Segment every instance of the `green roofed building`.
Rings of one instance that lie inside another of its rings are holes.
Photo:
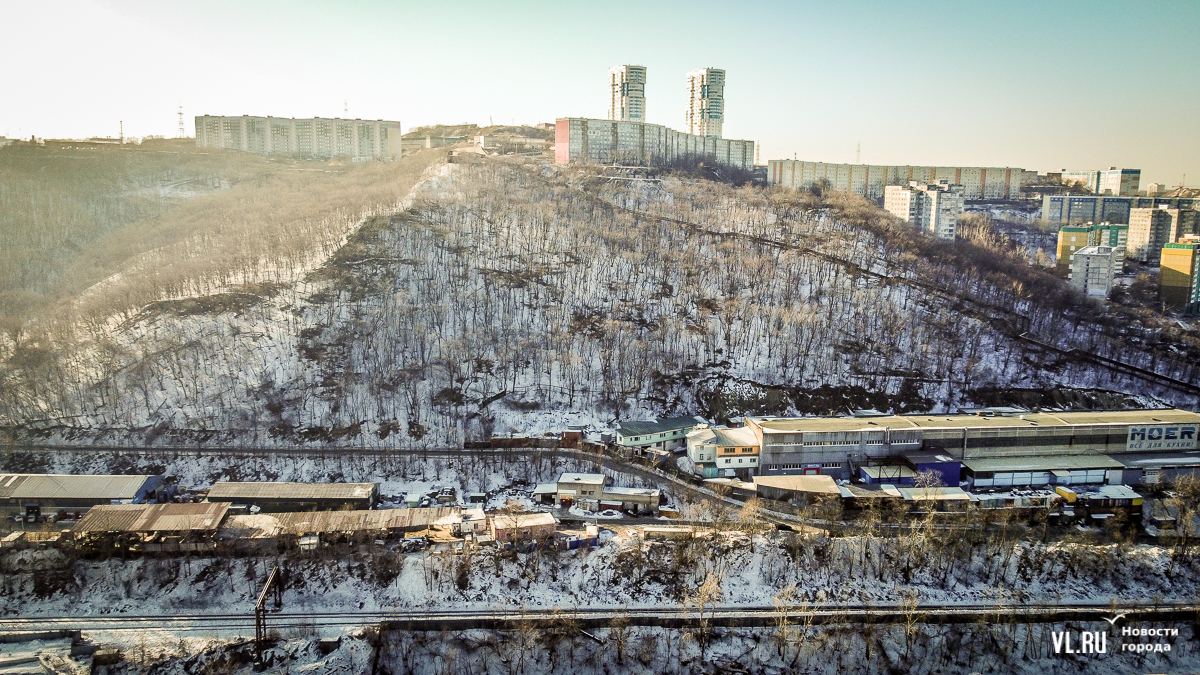
[[[639,453],[649,451],[666,452],[682,446],[687,433],[698,425],[706,422],[703,418],[695,416],[656,420],[620,422],[616,432],[616,442],[623,447],[630,448]]]

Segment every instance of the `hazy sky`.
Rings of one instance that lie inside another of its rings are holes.
[[[404,129],[433,122],[534,123],[565,116],[605,117],[607,68],[624,63],[647,66],[647,121],[683,127],[686,71],[707,65],[727,70],[725,137],[757,140],[763,161],[783,157],[835,162],[853,161],[860,141],[863,163],[1013,166],[1039,170],[1127,167],[1143,169],[1143,181],[1200,184],[1200,2],[1030,0],[764,2],[312,2],[301,0],[209,0],[185,3],[162,0],[0,0],[5,27],[0,49],[5,74],[0,104],[0,135],[57,137],[116,136],[122,119],[128,136],[177,135],[179,104],[191,136],[194,115],[345,116],[401,120]]]

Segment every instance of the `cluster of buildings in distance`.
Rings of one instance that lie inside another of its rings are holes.
[[[853,416],[801,418],[746,417],[744,427],[730,428],[712,425],[689,416],[652,422],[622,422],[617,431],[617,444],[644,454],[663,455],[683,447],[697,474],[704,478],[734,478],[745,481],[757,476],[825,474],[836,480],[897,483],[896,476],[913,477],[934,463],[949,487],[963,483],[980,487],[1068,484],[1149,484],[1200,471],[1200,414],[1176,409],[1067,412],[1036,412],[1013,408],[992,408],[954,414],[887,415],[863,410]],[[934,462],[925,456],[943,457]]]
[[[1107,297],[1114,283],[1115,276],[1123,272],[1125,259],[1160,266],[1159,285],[1159,300],[1164,306],[1179,309],[1188,314],[1200,313],[1200,272],[1197,252],[1200,248],[1200,210],[1171,208],[1167,203],[1154,207],[1136,208],[1129,211],[1128,224],[1104,222],[1062,226],[1059,230],[1055,271],[1089,296]]]
[[[647,67],[635,65],[619,65],[608,70],[609,103],[607,119],[561,118],[556,121],[555,138],[555,163],[611,163],[647,166],[661,166],[688,160],[703,161],[752,172],[755,162],[754,141],[723,139],[725,70],[715,68],[701,68],[687,73],[688,105],[685,114],[685,132],[676,131],[665,126],[645,123]]]
[[[1128,223],[1132,210],[1142,208],[1156,208],[1162,206],[1175,209],[1200,209],[1200,198],[1188,197],[1110,196],[1102,195],[1044,195],[1042,201],[1041,218],[1050,223],[1062,223],[1111,222]]]
[[[233,117],[204,115],[195,117],[196,145],[202,149],[229,149],[265,155],[288,155],[323,158],[346,156],[356,159],[396,159],[402,154],[400,121],[324,118],[303,119],[247,116]]]
[[[1058,174],[1060,182],[1085,188],[1095,195],[1137,196],[1139,193],[1141,169],[1124,169],[1110,166],[1107,170],[1070,171],[1064,170]]]
[[[882,200],[885,211],[939,238],[953,240],[967,200],[1018,200],[1028,185],[1086,191],[1092,194],[1043,194],[1041,217],[1046,222],[1068,224],[1059,235],[1057,271],[1089,295],[1106,297],[1126,258],[1152,264],[1158,263],[1169,246],[1170,272],[1162,281],[1170,304],[1194,305],[1196,272],[1182,270],[1193,262],[1194,242],[1184,237],[1200,233],[1197,217],[1200,197],[1156,197],[1163,186],[1153,183],[1147,196],[1140,196],[1141,169],[1116,168],[1038,173],[1014,167],[877,165],[775,159],[765,167],[766,184],[797,189],[825,188]],[[756,172],[755,141],[723,139],[725,70],[705,67],[686,73],[688,101],[683,132],[646,122],[647,67],[639,65],[618,65],[608,70],[608,119],[561,117],[553,124],[555,163],[625,164],[651,167],[696,161]],[[316,157],[350,156],[354,159],[392,159],[402,155],[400,122],[317,118],[225,117],[203,115],[195,118],[197,147]],[[539,152],[550,140],[473,136],[473,149],[483,154],[504,149]],[[467,138],[424,138],[409,143],[410,148],[462,144]]]
[[[822,183],[830,189],[858,194],[873,200],[885,196],[886,186],[905,186],[914,181],[925,184],[944,182],[960,186],[965,200],[1019,200],[1022,187],[1037,176],[1036,172],[1006,167],[952,167],[845,164],[780,159],[768,161],[768,184],[806,190]]]
[[[688,106],[685,113],[684,134],[721,139],[724,116],[724,95],[725,71],[717,68],[700,68],[687,73]],[[608,120],[643,123],[646,119],[646,95],[647,67],[638,65],[619,65],[609,69],[609,97]]]

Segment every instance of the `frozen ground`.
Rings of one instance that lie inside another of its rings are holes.
[[[166,675],[218,672],[248,675],[259,672],[341,674],[373,672],[420,675],[463,673],[521,674],[570,672],[580,675],[606,675],[612,673],[803,673],[815,675],[839,675],[843,673],[880,673],[1013,675],[1072,674],[1121,675],[1132,672],[1194,672],[1198,663],[1192,626],[1181,623],[1170,652],[1136,654],[1120,652],[1119,638],[1108,641],[1106,654],[1054,654],[1053,633],[1100,627],[1056,624],[986,624],[933,625],[918,623],[910,628],[904,624],[796,626],[784,633],[776,628],[713,629],[704,636],[703,650],[699,631],[653,627],[591,628],[586,636],[568,624],[552,628],[506,631],[471,630],[452,632],[357,632],[346,634],[332,652],[322,655],[314,638],[285,630],[265,652],[262,666],[252,665],[253,649],[250,643],[213,640],[152,640],[130,646],[125,664],[107,671],[113,675],[152,673]]]
[[[972,404],[977,389],[1080,387],[1137,393],[1149,401],[1191,405],[1196,398],[1082,362],[1043,360],[1001,328],[1011,324],[1048,343],[1113,357],[1181,379],[1194,378],[1194,360],[1146,350],[1079,317],[1093,314],[1073,301],[1060,282],[1015,263],[992,270],[922,240],[901,244],[829,208],[798,207],[789,196],[673,178],[653,185],[598,185],[576,170],[491,163],[438,168],[412,194],[411,208],[365,222],[312,274],[252,294],[229,289],[151,306],[94,325],[95,333],[45,382],[8,379],[24,393],[0,404],[0,423],[12,426],[16,441],[125,446],[386,447],[406,450],[452,447],[497,436],[554,434],[574,425],[603,430],[618,421],[685,413],[716,415],[824,413],[864,406],[898,411],[941,410]]]
[[[250,613],[259,581],[270,566],[282,562],[290,572],[284,611],[403,611],[422,608],[563,609],[566,619],[554,628],[442,633],[386,633],[379,661],[395,673],[522,672],[762,672],[1071,673],[1178,672],[1199,666],[1189,624],[1172,624],[1181,635],[1163,640],[1173,651],[1144,655],[1120,653],[1114,629],[1106,655],[1054,655],[1052,630],[1109,630],[1104,622],[1076,622],[1069,626],[1008,624],[1006,610],[1026,602],[1130,602],[1190,600],[1197,594],[1197,563],[1159,547],[1017,544],[998,550],[984,545],[966,554],[945,549],[916,559],[908,582],[901,571],[913,553],[903,541],[851,537],[834,540],[728,532],[687,544],[650,544],[628,535],[611,538],[595,549],[556,554],[514,554],[483,550],[465,559],[433,553],[403,555],[395,566],[363,552],[283,561],[273,558],[47,562],[39,572],[6,572],[0,592],[4,614],[22,616],[123,613]],[[911,624],[795,626],[782,642],[776,628],[718,629],[708,639],[703,655],[696,631],[642,628],[590,630],[599,644],[570,626],[571,608],[696,608],[697,586],[714,575],[719,581],[716,604],[770,606],[779,597],[816,604],[896,603],[905,597],[917,599]],[[238,673],[246,647],[228,649],[229,636],[189,635],[187,641],[146,631],[102,636],[132,654],[140,672],[192,673],[218,661]],[[311,636],[335,637],[338,632],[312,628],[283,628],[280,642],[268,656],[269,670],[326,673],[361,672],[373,653],[370,641],[347,636],[332,655],[317,654]],[[919,617],[921,604],[991,605],[995,619],[949,626],[923,624]],[[465,588],[454,582],[463,565],[468,566]]]
[[[621,535],[607,539],[598,547],[567,552],[519,554],[486,548],[462,558],[436,552],[416,554],[374,554],[363,548],[328,556],[157,559],[76,561],[57,556],[19,562],[13,553],[0,560],[6,573],[0,585],[2,614],[31,616],[133,614],[150,611],[190,613],[250,612],[265,573],[277,563],[290,571],[284,606],[293,611],[388,611],[419,608],[622,607],[687,606],[700,584],[713,577],[720,579],[720,605],[770,606],[783,588],[794,587],[796,602],[893,604],[915,592],[921,603],[1013,606],[1020,603],[1191,601],[1198,595],[1200,563],[1155,546],[1014,543],[997,550],[993,545],[921,544],[912,541],[856,537],[834,539],[726,532],[685,544],[643,542],[620,527]]]

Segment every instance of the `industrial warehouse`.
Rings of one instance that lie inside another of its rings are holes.
[[[378,485],[373,483],[342,483],[312,484],[281,482],[216,482],[206,494],[208,501],[253,504],[264,511],[298,511],[340,509],[368,509],[379,501]]]
[[[1177,409],[1071,412],[1032,412],[1007,407],[957,414],[883,415],[866,410],[852,417],[798,418],[747,417],[745,428],[754,435],[738,453],[718,457],[707,451],[708,426],[700,425],[688,434],[688,457],[704,477],[740,477],[744,480],[756,475],[822,474],[841,480],[905,484],[922,471],[935,468],[947,485],[957,485],[960,480],[979,486],[1099,483],[1148,484],[1171,479],[1200,469],[1197,434],[1200,429],[1200,414]]]

